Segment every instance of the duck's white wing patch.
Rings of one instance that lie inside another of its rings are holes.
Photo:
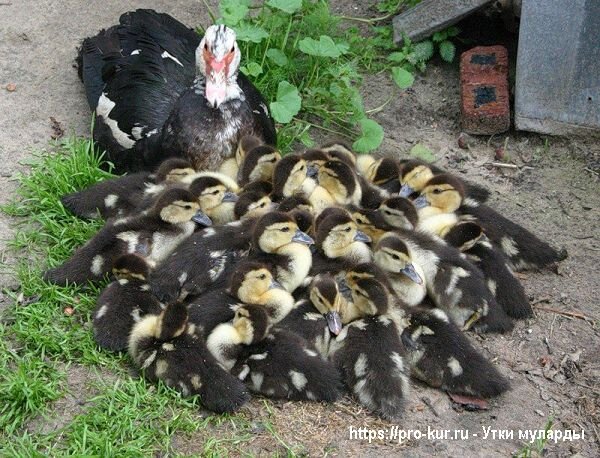
[[[116,103],[109,99],[105,93],[102,93],[98,101],[98,104],[96,108],[96,112],[97,116],[102,117],[105,124],[109,127],[114,138],[120,145],[127,149],[131,149],[135,145],[135,141],[130,138],[129,135],[120,129],[116,120],[109,118],[109,114],[116,105]]]

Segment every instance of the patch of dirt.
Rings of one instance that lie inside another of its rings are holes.
[[[331,405],[269,401],[269,410],[261,400],[253,400],[240,414],[250,422],[250,442],[239,447],[252,453],[285,454],[285,449],[264,426],[269,422],[282,440],[295,451],[312,455],[389,456],[402,452],[415,456],[445,455],[450,456],[507,456],[523,448],[518,430],[542,430],[552,415],[555,430],[585,430],[585,440],[546,444],[550,455],[597,456],[600,452],[597,426],[600,420],[600,356],[598,352],[600,313],[600,276],[598,272],[600,245],[600,186],[598,176],[600,149],[598,138],[586,137],[567,139],[512,132],[502,136],[472,138],[468,151],[460,148],[458,65],[434,61],[409,90],[397,94],[377,117],[387,135],[380,153],[405,157],[415,143],[422,143],[433,151],[442,166],[490,188],[492,195],[490,205],[558,247],[565,247],[570,255],[555,272],[529,272],[521,277],[528,295],[535,304],[536,317],[516,325],[513,333],[503,336],[470,336],[475,346],[485,353],[511,382],[512,391],[491,402],[488,411],[470,412],[456,408],[445,394],[414,383],[403,420],[397,424],[401,429],[469,430],[469,440],[431,439],[411,440],[402,445],[382,440],[350,439],[349,428],[387,429],[393,424],[373,417],[348,397]],[[151,7],[171,13],[189,25],[207,21],[201,2],[175,1],[107,1],[99,9],[75,0],[45,1],[21,0],[3,8],[0,24],[0,88],[13,81],[18,86],[14,92],[2,91],[0,146],[0,183],[3,203],[15,186],[9,179],[22,168],[18,162],[29,157],[31,148],[43,146],[53,133],[49,121],[51,115],[68,131],[83,134],[89,130],[89,115],[82,88],[71,65],[79,39],[115,22],[122,12],[138,7]],[[88,371],[72,365],[68,379],[74,393],[55,403],[56,423],[32,423],[29,430],[41,433],[58,428],[84,408],[80,403],[93,394],[85,388]],[[240,433],[228,421],[190,436],[176,436],[173,445],[176,451],[189,454],[201,450],[207,438],[228,440]],[[395,88],[383,75],[367,78],[362,88],[367,109],[383,104]],[[506,154],[517,170],[492,166],[496,149],[506,143]],[[483,427],[498,431],[514,431],[513,439],[482,439]],[[354,2],[340,1],[334,6],[348,14],[364,15]],[[11,237],[8,219],[0,214],[0,240]],[[10,277],[1,277],[0,285],[8,284]]]

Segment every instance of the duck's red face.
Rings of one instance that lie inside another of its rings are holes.
[[[235,38],[235,33],[230,29],[222,25],[213,25],[206,30],[206,34],[201,42],[197,52],[196,57],[199,69],[206,78],[205,85],[206,91],[205,95],[211,106],[216,107],[230,98],[229,90],[228,86],[234,85],[239,65],[240,55]]]

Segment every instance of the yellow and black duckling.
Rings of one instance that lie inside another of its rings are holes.
[[[437,175],[446,173],[444,170],[431,164],[418,160],[409,160],[401,163],[400,175],[401,189],[399,193],[400,197],[416,196],[422,191],[429,180]],[[486,202],[488,200],[490,193],[487,189],[479,185],[464,180],[452,175],[456,180],[460,182],[465,192],[465,205],[475,205]]]
[[[344,326],[341,332],[330,344],[331,358],[342,374],[343,380],[355,398],[370,410],[386,419],[396,419],[401,415],[409,389],[409,368],[405,361],[405,350],[400,338],[404,325],[402,313],[391,304],[391,297],[385,286],[374,278],[362,278],[355,281],[348,279],[352,295],[353,306],[359,311],[361,318]]]
[[[465,253],[470,261],[480,268],[486,278],[486,283],[499,304],[511,318],[524,318],[532,316],[533,312],[522,285],[512,272],[504,255],[494,246],[490,242],[480,226],[474,222],[461,222],[449,230],[444,237],[445,242]]]
[[[83,190],[66,195],[61,198],[62,205],[80,218],[91,219],[100,217],[107,219],[124,215],[134,210],[142,199],[146,190],[157,185],[164,187],[168,184],[179,182],[182,178],[196,172],[187,160],[179,158],[170,158],[161,163],[155,173],[139,172],[119,177],[101,181]]]
[[[306,160],[299,155],[295,154],[288,154],[276,163],[273,173],[273,190],[272,197],[275,202],[298,194],[307,197],[313,192],[316,186],[316,181],[317,169],[313,166],[309,166]]]
[[[135,253],[145,258],[150,266],[154,267],[162,262],[180,243],[193,234],[197,224],[210,225],[211,221],[200,209],[200,205],[192,193],[183,189],[171,189],[162,193],[148,213],[130,219],[118,225],[106,225],[94,237],[81,247],[62,265],[45,272],[44,279],[49,282],[59,284],[73,283],[80,284],[90,280],[99,280],[111,270],[115,258],[128,253]]]
[[[317,250],[313,257],[313,268],[310,275],[314,275],[324,272],[329,272],[335,275],[349,266],[357,263],[370,261],[372,256],[371,250],[367,244],[372,241],[364,232],[360,231],[349,212],[341,208],[331,207],[324,210],[316,220],[315,225],[316,242]]]
[[[234,209],[238,197],[222,180],[211,176],[203,176],[195,179],[189,186],[189,191],[197,197],[202,211],[212,220],[214,225],[221,225],[235,220]]]
[[[408,199],[396,196],[385,200],[379,206],[378,211],[386,223],[393,228],[398,229],[413,230],[417,228],[419,221],[418,213],[412,202]]]
[[[240,186],[244,186],[250,182],[255,181],[268,181],[272,180],[273,172],[276,164],[281,158],[280,152],[270,145],[262,145],[254,148],[248,152],[241,166],[238,174],[237,181]]]
[[[345,163],[337,160],[328,160],[319,166],[317,176],[317,185],[313,191],[308,197],[316,215],[320,214],[324,209],[332,206],[356,205],[360,204],[362,196],[362,189],[357,176],[351,167]]]
[[[149,267],[145,260],[136,254],[128,254],[117,258],[113,264],[112,272],[116,279],[105,288],[98,297],[93,315],[93,330],[95,340],[100,347],[114,351],[123,351],[127,349],[129,336],[135,323],[148,314],[159,314],[162,310],[162,305],[151,293],[147,281],[149,273]]]
[[[509,389],[509,383],[497,370],[494,366],[475,349],[459,328],[450,321],[445,313],[439,309],[432,309],[426,310],[421,308],[411,311],[409,319],[410,323],[404,330],[402,334],[402,340],[407,351],[406,361],[413,377],[431,386],[451,393],[488,398],[497,396]]]
[[[288,197],[280,201],[276,210],[288,213],[293,216],[301,230],[309,235],[313,235],[314,215],[313,208],[308,199],[299,195],[293,195],[295,196]]]
[[[320,401],[332,402],[339,398],[342,388],[339,374],[334,365],[321,357],[315,348],[303,338],[292,332],[279,328],[272,328],[265,338],[258,342],[243,346],[231,371],[232,375],[245,382],[251,391],[268,397],[293,400]],[[258,322],[253,328],[260,327]]]
[[[400,179],[400,164],[396,159],[388,157],[383,157],[372,163],[365,172],[363,176],[371,183],[383,189],[391,194],[398,194],[401,188]]]
[[[237,180],[239,171],[246,155],[249,151],[263,144],[262,140],[252,135],[245,135],[240,138],[236,151],[235,156],[224,160],[217,171],[227,176],[234,180]]]
[[[236,220],[247,218],[257,217],[276,209],[277,204],[273,203],[270,197],[270,193],[259,189],[255,190],[252,188],[249,190],[244,189],[240,194],[234,208],[234,215]],[[251,184],[258,183],[266,183],[264,182],[254,182]]]
[[[543,268],[565,259],[567,255],[565,250],[558,251],[521,226],[504,217],[488,206],[475,204],[465,205],[465,195],[460,182],[453,176],[446,174],[436,176],[428,181],[421,194],[414,202],[419,211],[429,214],[450,214],[455,213],[459,216],[474,219],[483,229],[489,240],[505,254],[514,270],[521,270],[531,268]]]
[[[456,324],[464,329],[473,328],[478,331],[487,332],[505,332],[512,329],[513,323],[496,301],[488,288],[483,273],[465,258],[458,250],[420,232],[399,230],[387,234],[380,239],[374,250],[374,259],[379,266],[390,274],[390,281],[399,297],[410,305],[417,305],[419,297],[423,296],[423,284],[428,295],[436,305],[446,312]]]
[[[129,353],[136,366],[140,368],[148,379],[154,382],[160,380],[185,396],[199,395],[204,406],[210,410],[219,413],[235,411],[250,399],[246,388],[240,381],[224,370],[208,349],[202,336],[193,325],[188,325],[188,316],[186,307],[183,303],[177,302],[168,305],[162,313],[148,315],[134,326],[129,339]]]
[[[337,283],[334,277],[328,274],[320,274],[313,278],[308,290],[308,297],[299,300],[295,303],[293,308],[288,314],[277,326],[278,327],[295,333],[303,338],[317,349],[323,358],[328,358],[330,340],[341,332],[343,320],[342,316],[347,310],[345,300],[341,294]],[[353,317],[346,321],[352,321]]]
[[[277,281],[291,294],[307,277],[312,265],[312,253],[309,246],[314,244],[314,240],[299,228],[298,224],[292,214],[277,211],[265,214],[258,221],[253,234],[252,244],[253,249],[249,258],[264,263],[270,266]]]

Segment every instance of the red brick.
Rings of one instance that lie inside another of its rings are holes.
[[[508,84],[508,58],[506,49],[500,45],[490,47],[476,47],[462,54],[460,71],[461,75],[461,109],[463,130],[467,133],[485,135],[490,135],[504,132],[510,128],[510,112]]]

